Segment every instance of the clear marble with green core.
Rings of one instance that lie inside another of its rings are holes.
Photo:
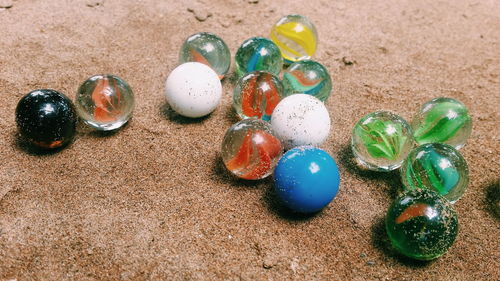
[[[302,60],[294,63],[289,66],[284,73],[283,78],[283,84],[285,88],[285,92],[286,96],[297,93],[302,93],[314,96],[322,101],[326,101],[330,95],[332,88],[332,80],[326,68],[318,62],[311,60]]]
[[[456,202],[464,193],[468,185],[469,178],[468,175],[468,167],[466,161],[458,151],[451,146],[439,143],[433,143],[420,146],[412,150],[401,166],[401,175],[402,181],[406,190],[419,189],[430,189],[435,191],[447,199],[452,203]]]
[[[413,147],[412,131],[410,125],[401,117],[390,112],[384,111],[378,111],[369,114],[360,119],[354,127],[351,140],[351,145],[353,153],[358,163],[362,166],[368,169],[378,171],[390,171],[399,167],[410,151]]]
[[[269,72],[278,76],[283,66],[283,59],[279,48],[271,40],[261,37],[254,37],[244,41],[237,51],[235,57],[236,71],[239,77],[240,77],[247,73],[260,70]]]
[[[446,143],[458,149],[464,146],[472,130],[472,121],[468,109],[460,102],[451,98],[440,97],[429,101],[423,105],[413,118],[413,120],[411,124],[414,132],[414,139],[418,144],[435,143]]]

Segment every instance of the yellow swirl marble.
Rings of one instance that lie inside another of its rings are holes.
[[[273,27],[271,33],[271,40],[279,47],[285,61],[289,63],[304,59],[309,59],[316,51],[318,38],[315,26],[305,17],[300,15],[289,15],[280,19]]]

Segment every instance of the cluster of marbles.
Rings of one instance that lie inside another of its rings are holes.
[[[221,145],[221,158],[228,171],[235,176],[247,180],[259,180],[267,177],[275,171],[275,183],[277,194],[291,210],[305,213],[316,212],[328,204],[336,195],[340,181],[338,169],[334,160],[328,153],[318,148],[301,146],[322,144],[329,135],[331,122],[328,112],[323,102],[327,100],[332,88],[332,82],[327,70],[319,63],[308,59],[315,53],[317,44],[317,35],[315,27],[307,18],[297,15],[289,15],[279,20],[272,29],[271,40],[261,37],[253,37],[243,42],[235,54],[235,71],[239,79],[235,86],[233,94],[233,108],[241,120],[227,130]],[[187,38],[180,49],[179,64],[167,77],[165,87],[166,100],[173,110],[183,116],[193,118],[205,116],[214,111],[220,102],[222,93],[221,80],[226,76],[231,63],[231,57],[227,45],[216,35],[202,31]],[[279,77],[284,65],[284,61],[289,64],[295,62],[284,72],[283,83]],[[289,150],[283,158],[284,150]]]
[[[222,158],[225,165],[228,170],[235,175],[241,178],[251,180],[255,180],[264,178],[270,175],[283,152],[283,148],[280,141],[274,133],[268,122],[259,119],[249,118],[238,122],[229,128],[226,133],[223,140],[221,150]]]
[[[403,185],[402,194],[393,202],[386,216],[386,227],[392,246],[402,254],[415,259],[428,260],[436,258],[444,254],[453,243],[458,233],[458,219],[452,205],[464,194],[468,184],[468,167],[466,161],[458,151],[466,142],[471,132],[471,118],[466,107],[458,101],[450,98],[436,98],[424,104],[414,116],[411,126],[402,118],[392,113],[381,111],[369,114],[358,121],[354,127],[351,140],[352,151],[356,159],[363,167],[377,171],[389,171],[400,167],[400,174]]]
[[[441,97],[432,100],[424,104],[415,115],[411,124],[414,132],[415,141],[420,145],[430,143],[446,143],[458,149],[464,146],[472,130],[472,120],[467,109],[464,104],[454,99]]]
[[[265,71],[255,71],[245,75],[240,79],[238,81],[235,87],[233,97],[233,107],[236,112],[242,119],[254,117],[264,120],[269,121],[274,110],[274,109],[283,97],[283,85],[277,76]]]
[[[113,75],[96,75],[91,77],[82,83],[77,92],[75,102],[76,111],[85,123],[96,129],[105,131],[114,130],[121,127],[131,118],[135,104],[134,95],[130,87],[125,81],[118,77]]]
[[[310,20],[303,16],[299,15],[287,15],[280,19],[273,27],[270,34],[271,39],[279,48],[286,62],[289,63],[305,59],[309,59],[316,51],[318,39],[316,28]]]
[[[408,156],[401,167],[401,178],[405,189],[430,189],[435,191],[446,198],[452,203],[456,202],[464,193],[468,184],[468,167],[466,161],[458,151],[451,146],[440,143],[428,143],[420,146],[414,149]]]
[[[227,129],[221,145],[221,156],[226,169],[241,179],[260,180],[273,174],[275,192],[285,205],[293,211],[303,213],[319,212],[334,199],[339,190],[340,176],[336,162],[326,151],[316,148],[328,138],[331,122],[325,103],[332,90],[332,80],[325,67],[309,58],[316,52],[318,38],[315,26],[305,17],[298,15],[288,15],[279,20],[272,29],[270,39],[256,37],[246,40],[237,51],[235,58],[236,72],[240,78],[234,90],[233,107],[242,120]],[[452,204],[462,196],[468,185],[468,164],[457,150],[464,146],[471,132],[472,124],[468,109],[461,103],[451,98],[438,98],[425,103],[414,117],[411,126],[400,116],[384,111],[375,112],[362,117],[354,127],[351,140],[353,153],[360,164],[370,170],[389,171],[400,167],[404,191],[391,205],[385,219],[387,233],[394,247],[404,255],[421,260],[429,260],[442,256],[453,243],[458,233],[458,219]],[[134,95],[129,85],[119,77],[112,75],[94,75],[82,83],[76,95],[75,105],[64,95],[54,90],[44,89],[32,91],[20,100],[16,109],[16,121],[20,135],[33,145],[45,149],[64,147],[74,139],[78,114],[87,125],[99,130],[116,130],[128,122],[134,109]],[[222,94],[221,82],[230,68],[231,56],[227,45],[217,35],[204,32],[189,36],[181,47],[178,66],[170,73],[165,84],[166,99],[173,110],[183,116],[194,118],[205,116],[214,111],[220,102]],[[290,64],[284,73],[282,83],[278,77],[284,64]]]
[[[240,118],[256,117],[269,120],[276,103],[284,97],[297,94],[307,94],[315,97],[324,103],[328,98],[332,90],[332,80],[326,68],[318,62],[308,59],[315,53],[317,42],[317,36],[315,26],[306,18],[299,15],[288,15],[279,20],[271,30],[271,40],[261,37],[254,37],[247,40],[238,48],[235,58],[236,72],[240,78],[237,84],[233,101],[233,106]],[[258,77],[260,71],[265,71],[276,76],[272,84],[279,84],[278,88],[284,85],[280,95],[272,95],[272,100],[262,97],[262,90],[266,89],[255,83],[248,83],[250,77]],[[243,84],[248,90],[247,101],[251,102],[253,110],[246,109],[250,114],[244,114],[245,106],[241,98]],[[283,58],[287,64],[291,63],[283,74],[283,83],[278,83],[278,76],[284,65]],[[264,106],[266,113],[262,113]]]
[[[339,190],[340,180],[339,170],[335,161],[328,153],[321,149],[310,146],[300,146],[287,151],[279,161],[274,172],[274,188],[277,195],[284,203],[287,207],[296,212],[305,213],[312,213],[320,211],[333,200]]]
[[[410,126],[402,117],[387,111],[378,111],[369,114],[361,118],[354,127],[351,140],[351,145],[354,156],[360,165],[371,170],[380,171],[390,171],[398,168],[409,153],[413,147],[412,130]]]
[[[464,146],[471,132],[472,122],[468,109],[462,103],[454,99],[441,97],[426,102],[414,116],[412,123],[415,141],[419,145],[409,154],[401,168],[401,177],[405,189],[431,189],[442,195],[452,203],[456,202],[464,193],[468,184],[468,165],[458,150]]]
[[[451,98],[438,98],[425,103],[417,113],[410,125],[402,118],[390,112],[380,111],[369,114],[360,119],[355,125],[352,133],[351,142],[352,151],[356,159],[363,167],[377,171],[388,171],[397,169],[415,146],[430,143],[443,143],[451,145],[458,149],[464,145],[471,132],[471,117],[463,104]]]
[[[280,48],[271,40],[261,37],[254,37],[244,41],[235,54],[235,71],[239,78],[235,86],[233,96],[233,108],[242,120],[228,129],[224,137],[221,148],[222,159],[228,171],[241,179],[256,180],[269,176],[273,171],[284,150],[303,145],[319,145],[329,136],[330,126],[329,115],[323,103],[331,92],[331,79],[326,69],[318,63],[313,61],[296,62],[286,72],[287,91],[278,77],[287,58],[283,50],[292,49],[296,52],[307,52],[307,55],[298,55],[293,61],[309,58],[316,50],[317,36],[314,26],[306,19],[300,16],[292,15],[277,23],[273,31],[279,38]],[[169,75],[166,81],[165,90],[167,102],[174,111],[183,116],[195,118],[210,114],[219,104],[222,93],[220,80],[226,75],[230,65],[230,53],[225,43],[214,34],[203,32],[188,37],[181,47],[178,65]],[[291,40],[283,40],[284,33]]]
[[[221,148],[222,159],[225,166],[233,175],[243,179],[253,180],[265,178],[274,172],[274,183],[276,194],[290,210],[302,213],[312,213],[320,210],[333,200],[338,191],[340,180],[338,168],[334,160],[327,152],[315,147],[320,145],[329,137],[331,123],[329,114],[324,104],[332,91],[332,80],[326,68],[319,63],[308,59],[315,53],[317,44],[317,34],[314,25],[305,17],[298,15],[288,15],[279,20],[272,29],[271,40],[261,37],[253,37],[244,41],[238,49],[235,56],[235,71],[238,77],[233,94],[233,108],[241,120],[228,129],[224,137]],[[290,64],[283,74],[283,81],[278,77],[285,63]]]
[[[420,260],[431,260],[443,255],[454,242],[458,232],[458,219],[453,207],[448,201],[435,192],[430,190],[422,190],[418,189],[409,191],[396,198],[388,210],[385,220],[386,230],[393,245],[400,253],[409,257]]]
[[[207,65],[197,62],[187,62],[176,67],[169,75],[166,81],[165,88],[165,93],[167,101],[173,110],[179,114],[186,117],[195,118],[206,116],[216,109],[220,101],[222,94],[222,86],[219,77],[215,71]]]
[[[168,76],[165,83],[165,93],[166,99],[172,110],[182,116],[190,118],[199,118],[210,114],[216,109],[220,102],[222,95],[222,85],[220,80],[223,79],[229,70],[231,62],[231,55],[229,49],[224,41],[216,35],[208,32],[201,32],[189,36],[183,43],[179,55],[179,64]]]
[[[250,72],[262,70],[263,71],[267,71],[275,75],[280,73],[283,66],[283,60],[279,48],[269,39],[261,37],[254,37],[244,41],[237,51],[235,56],[236,72],[240,77]]]
[[[179,56],[179,63],[182,64],[188,62],[197,62],[202,63],[212,68],[222,80],[229,70],[231,61],[231,57],[229,49],[225,42],[215,34],[205,32],[201,32],[189,36],[184,42],[181,48]]]
[[[332,80],[326,68],[318,62],[311,60],[303,60],[292,63],[286,70],[283,75],[283,84],[285,88],[285,92],[287,96],[297,93],[302,93],[311,95],[324,102],[327,100],[330,95],[332,88]]]
[[[79,116],[84,123],[95,129],[105,131],[118,129],[122,126],[131,118],[134,107],[134,96],[130,87],[125,81],[114,75],[95,75],[83,82],[76,93],[75,104],[64,95],[54,90],[46,89],[35,90],[24,96],[18,103],[16,110],[16,121],[20,136],[36,147],[44,149],[54,149],[62,147],[70,143],[74,138],[76,131],[76,124]]]
[[[72,141],[75,135],[76,129],[77,116],[72,101],[64,95],[54,90],[46,89],[42,89],[33,91],[22,97],[17,106],[15,115],[18,129],[21,137],[36,147],[44,149],[53,149],[63,147]]]

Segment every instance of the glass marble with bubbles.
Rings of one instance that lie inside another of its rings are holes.
[[[269,121],[272,113],[274,109],[282,98],[284,90],[281,82],[278,77],[268,72],[262,71],[256,71],[247,74],[241,78],[240,78],[235,87],[233,97],[233,107],[241,119],[253,117],[264,120]]]
[[[95,129],[104,131],[113,130],[121,127],[131,118],[135,103],[134,99],[134,95],[130,87],[125,81],[118,77],[113,75],[95,75],[86,80],[79,88],[76,96],[76,100],[75,104],[77,112],[84,122]]]
[[[282,56],[287,64],[297,61],[311,58],[316,51],[318,42],[318,37],[316,29],[313,23],[307,18],[303,16],[294,14],[296,15],[288,15],[280,19],[272,28],[270,38],[280,48]]]
[[[453,244],[458,233],[458,218],[452,204],[432,190],[420,189],[418,190],[412,190],[404,193],[394,200],[388,211],[385,220],[386,230],[392,244],[397,251],[406,256],[419,260],[431,260],[439,257],[445,253]]]
[[[363,167],[371,170],[380,171],[390,171],[399,167],[410,151],[413,147],[412,132],[410,125],[401,117],[390,112],[384,111],[378,111],[367,115],[360,119],[354,127],[351,140],[351,145],[353,153],[358,163]]]
[[[415,115],[411,124],[414,132],[414,139],[418,144],[435,143],[446,143],[458,149],[464,146],[471,133],[472,127],[472,121],[468,109],[460,102],[451,98],[440,97],[429,101],[423,105]]]
[[[63,94],[57,91],[49,89],[40,89],[31,92],[24,96],[18,103],[16,108],[15,117],[20,136],[31,144],[38,148],[45,149],[54,149],[62,147],[70,143],[74,138],[76,131],[77,115],[75,111],[73,103]]]
[[[420,146],[412,150],[401,166],[401,175],[402,181],[406,190],[417,189],[421,188],[434,190],[447,199],[452,203],[456,202],[464,193],[468,184],[468,167],[466,161],[458,151],[451,146],[439,143],[433,143]]]
[[[223,161],[227,169],[233,174],[240,178],[251,180],[255,180],[264,178],[270,175],[281,156],[283,152],[283,148],[280,141],[273,132],[269,123],[260,119],[250,118],[241,121],[235,124],[227,130],[222,142],[221,151]]]
[[[245,40],[237,51],[235,58],[236,68],[237,73],[240,77],[247,73],[260,70],[267,71],[275,75],[279,74],[283,66],[283,60],[279,49],[271,40],[261,37],[255,37]]]
[[[180,64],[187,62],[200,62],[212,68],[218,75],[221,80],[227,73],[230,67],[231,57],[229,49],[225,42],[215,34],[205,32],[201,32],[189,36],[184,42],[181,48],[179,58]]]
[[[326,68],[318,62],[310,60],[302,60],[294,63],[289,66],[284,73],[283,78],[283,84],[285,88],[286,96],[297,93],[305,93],[314,96],[324,102],[327,100],[330,95],[332,88],[332,80]]]

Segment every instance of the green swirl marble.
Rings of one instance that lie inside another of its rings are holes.
[[[387,213],[385,221],[387,233],[392,244],[397,251],[408,257],[420,260],[429,260],[434,259],[444,254],[451,246],[454,242],[458,233],[458,218],[452,204],[435,192],[430,190],[411,190],[401,195],[394,200]]]
[[[414,133],[414,139],[418,144],[435,143],[446,143],[458,149],[464,146],[471,132],[472,126],[472,120],[466,107],[460,102],[454,99],[448,98],[436,98],[424,104],[418,113],[413,118],[412,126]]]
[[[351,144],[353,152],[358,161],[362,165],[369,169],[386,171],[398,168],[411,149],[413,144],[411,134],[411,129],[407,122],[402,118],[389,112],[381,111],[366,115],[358,121],[353,130],[353,134]]]
[[[468,167],[465,160],[458,151],[449,145],[437,143],[433,143],[420,146],[412,150],[401,166],[401,176],[405,189],[409,190],[421,188],[434,190],[454,204],[464,193],[468,184]]]
[[[254,37],[244,41],[237,51],[235,57],[236,71],[239,77],[251,72],[260,70],[269,72],[275,75],[279,75],[283,66],[283,59],[279,48],[271,40],[261,37]]]

